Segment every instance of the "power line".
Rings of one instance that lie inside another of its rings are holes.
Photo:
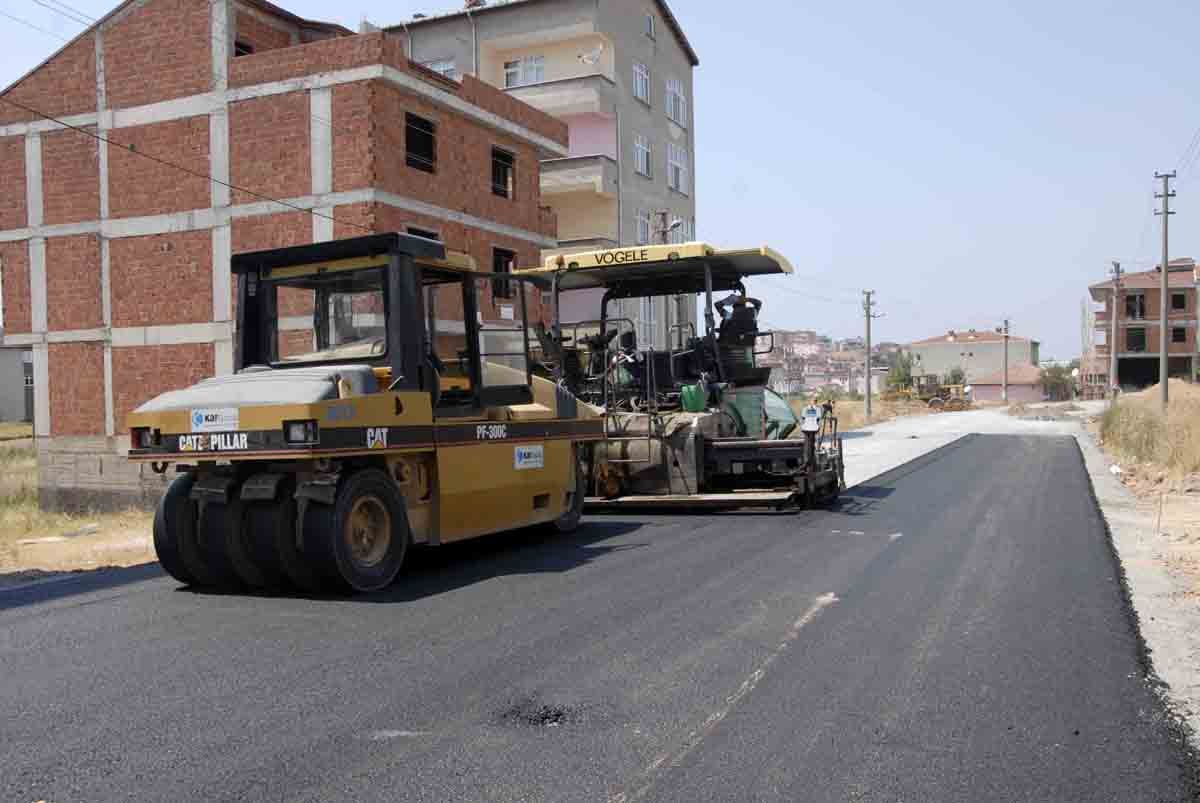
[[[78,24],[88,27],[92,24],[93,20],[84,16],[72,11],[68,12],[54,6],[44,0],[30,0],[34,3]]]
[[[373,233],[374,229],[347,220],[343,220],[266,195],[225,182],[210,175],[184,167],[148,153],[138,151],[135,147],[116,142],[96,133],[68,123],[18,102],[0,96],[0,102],[13,106],[104,143],[118,147],[147,159],[182,172],[251,196],[337,223],[343,223]]]
[[[0,10],[0,16],[3,16],[34,30],[53,37],[65,42],[70,42],[70,39],[59,34],[40,27],[28,21]]]

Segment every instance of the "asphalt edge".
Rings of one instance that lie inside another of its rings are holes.
[[[910,474],[941,458],[945,452],[964,447],[981,436],[979,433],[967,433],[957,437],[950,441],[920,454],[870,477],[864,479],[848,487],[842,491],[842,495],[849,495],[853,489],[893,482]]]
[[[1130,627],[1135,640],[1138,662],[1142,669],[1144,681],[1161,706],[1167,731],[1184,759],[1180,767],[1190,791],[1192,801],[1200,799],[1200,749],[1197,745],[1197,733],[1187,719],[1188,702],[1172,694],[1171,686],[1162,678],[1152,659],[1154,650],[1145,637],[1135,595],[1120,549],[1109,520],[1111,509],[1107,512],[1096,489],[1096,478],[1088,461],[1085,446],[1095,450],[1102,458],[1103,454],[1080,424],[1080,431],[1073,436],[1077,454],[1086,477],[1089,495],[1097,510],[1104,531],[1106,547],[1110,556]],[[1085,444],[1084,437],[1091,441]]]

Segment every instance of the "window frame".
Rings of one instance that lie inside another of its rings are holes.
[[[491,249],[492,253],[492,274],[504,274],[510,276],[514,273],[514,267],[517,260],[517,253],[510,249],[493,245]],[[513,283],[508,281],[503,282],[497,281],[492,288],[492,300],[493,306],[499,301],[511,302],[513,295]],[[508,254],[511,258],[503,270],[497,270],[497,258],[501,253]]]
[[[653,150],[648,136],[637,134],[634,138],[634,143],[635,157],[634,164],[636,173],[646,178],[653,178]],[[642,169],[642,159],[644,153],[645,163],[645,170]]]
[[[545,82],[545,55],[523,55],[514,60],[502,62],[505,89],[517,88]]]
[[[1171,303],[1170,310],[1173,312],[1187,312],[1187,293],[1184,291],[1173,291],[1171,294]],[[1175,303],[1177,299],[1182,299],[1182,304],[1177,307]]]
[[[438,242],[442,241],[440,232],[415,226],[406,226],[406,233],[412,236],[422,237],[426,239],[430,239]]]
[[[690,191],[688,151],[687,149],[674,143],[668,142],[667,147],[667,182],[668,188],[683,195],[687,195]],[[676,157],[682,157],[681,161]]]
[[[495,145],[491,145],[491,187],[493,196],[515,201],[516,195],[516,182],[517,178],[516,167],[517,155],[513,152]],[[503,185],[497,184],[497,169],[502,166],[507,168],[507,182]],[[503,161],[497,159],[498,155],[509,159],[506,166]]]
[[[1187,342],[1187,327],[1175,326],[1171,328],[1171,338],[1170,342],[1174,344]]]
[[[638,209],[635,213],[636,224],[637,228],[637,237],[639,245],[648,245],[653,235],[652,220],[652,216],[649,210],[642,209]],[[645,228],[645,233],[643,236],[643,224]]]
[[[634,76],[633,89],[634,98],[648,106],[652,106],[652,74],[650,68],[642,62],[634,60],[633,65],[633,72]]]
[[[407,167],[431,174],[437,174],[437,121],[426,118],[411,112],[405,112],[405,162]],[[418,155],[414,152],[410,138],[415,130],[429,137],[431,148],[431,159],[426,160],[424,156]],[[428,125],[430,130],[426,131],[415,126],[414,120]]]
[[[644,34],[652,40],[656,40],[657,36],[657,21],[655,17],[652,13],[645,13],[644,30]]]
[[[421,62],[421,66],[450,80],[458,81],[461,77],[457,69],[456,59],[452,57],[444,57],[423,62]]]
[[[665,111],[667,118],[683,128],[687,128],[687,100],[683,82],[676,78],[667,78],[665,85]]]
[[[1144,353],[1147,349],[1147,332],[1146,327],[1130,327],[1125,330],[1125,350],[1129,353]],[[1133,348],[1131,341],[1131,337],[1135,332],[1139,334],[1142,342],[1140,348]]]
[[[1131,320],[1146,320],[1146,312],[1145,293],[1131,292],[1124,295],[1124,318]],[[1131,313],[1131,305],[1134,309]]]

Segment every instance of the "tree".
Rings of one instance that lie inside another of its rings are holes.
[[[1071,398],[1074,385],[1074,380],[1070,367],[1053,365],[1041,368],[1040,382],[1047,397],[1053,401],[1063,401]]]
[[[943,385],[964,385],[966,379],[964,370],[960,367],[955,367],[948,372],[943,379]]]
[[[912,386],[912,356],[907,353],[901,352],[897,354],[888,374],[887,381],[890,388],[900,388]]]

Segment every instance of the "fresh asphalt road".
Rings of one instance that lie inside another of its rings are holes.
[[[276,598],[192,593],[152,570],[138,569],[0,593],[0,799],[17,801],[198,800],[353,801],[1178,801],[1194,799],[1194,767],[1145,674],[1137,636],[1077,446],[1066,437],[970,436],[858,487],[837,510],[788,514],[592,517],[571,537],[521,533],[426,552],[385,595],[347,599]]]

